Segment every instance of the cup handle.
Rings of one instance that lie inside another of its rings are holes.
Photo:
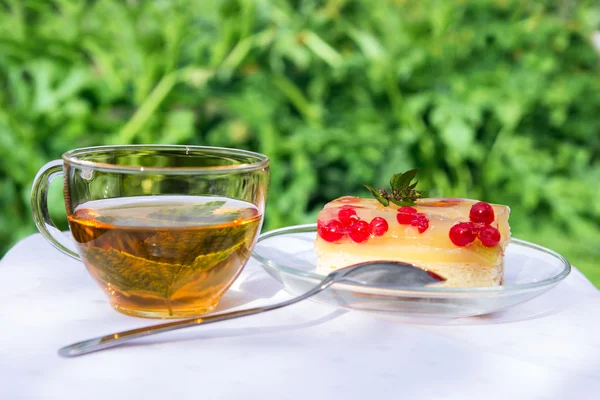
[[[33,182],[31,194],[31,203],[33,218],[38,229],[44,238],[60,251],[71,257],[79,260],[80,258],[76,251],[72,250],[72,245],[57,227],[56,227],[51,218],[48,210],[47,197],[49,185],[54,178],[63,175],[63,160],[54,160],[44,165],[38,172]]]

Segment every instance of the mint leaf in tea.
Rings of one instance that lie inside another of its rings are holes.
[[[218,197],[186,196],[146,196],[91,201],[80,205],[69,218],[71,230],[82,257],[92,276],[96,279],[111,298],[114,307],[124,313],[157,317],[180,317],[197,314],[210,310],[235,279],[248,259],[260,225],[261,217],[258,209],[253,205],[242,201]]]

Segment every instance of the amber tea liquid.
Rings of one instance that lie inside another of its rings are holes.
[[[209,311],[215,307],[220,297],[234,281],[248,259],[261,223],[261,215],[254,205],[242,201],[219,197],[181,196],[148,196],[90,201],[79,206],[69,218],[70,228],[82,258],[91,274],[106,292],[116,310],[130,315],[159,318],[182,317],[198,315]]]

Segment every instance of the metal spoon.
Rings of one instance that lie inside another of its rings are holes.
[[[130,340],[151,335],[194,326],[202,325],[252,315],[282,308],[296,303],[315,295],[336,283],[347,283],[385,286],[418,287],[443,281],[444,279],[432,273],[406,263],[387,261],[374,261],[349,266],[332,272],[328,275],[317,285],[300,296],[276,304],[242,310],[171,322],[120,332],[75,343],[59,349],[58,354],[64,357],[74,357],[116,346]]]

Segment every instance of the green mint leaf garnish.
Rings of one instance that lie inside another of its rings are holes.
[[[408,187],[416,175],[419,169],[413,169],[399,174],[394,174],[390,180],[390,186],[394,189],[402,189]]]
[[[402,173],[394,174],[390,180],[391,191],[389,192],[384,189],[375,189],[367,185],[364,185],[383,206],[388,206],[390,201],[391,202],[399,206],[410,206],[414,205],[415,201],[423,196],[425,192],[416,190],[415,189],[419,181],[412,182],[416,175],[419,169],[413,169]]]
[[[373,195],[379,202],[385,206],[389,206],[389,202],[387,196],[386,198],[387,194],[379,190],[377,190],[367,185],[364,185]]]

